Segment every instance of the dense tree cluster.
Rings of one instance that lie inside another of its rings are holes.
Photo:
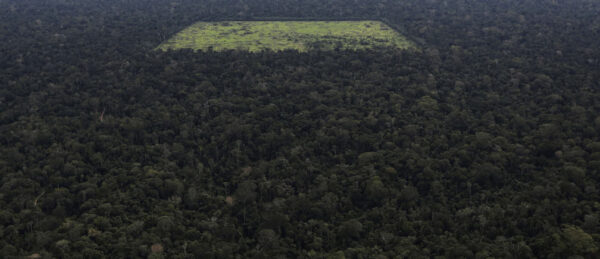
[[[453,258],[566,258],[573,255],[591,258],[600,256],[600,175],[600,48],[600,2],[592,0],[431,1],[341,0],[319,1],[274,0],[200,1],[51,0],[7,1],[0,2],[0,258],[119,258],[245,258],[249,257],[384,258],[429,258],[437,256]],[[237,52],[152,51],[161,41],[197,20],[244,19],[276,16],[303,18],[364,18],[384,20],[420,44],[420,50],[324,51],[301,53],[294,51],[249,53]]]

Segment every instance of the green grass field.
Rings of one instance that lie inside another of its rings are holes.
[[[162,50],[187,48],[197,50],[207,50],[211,49],[215,51],[229,50],[234,49],[255,52],[268,49],[275,51],[289,49],[293,49],[303,52],[315,49],[332,50],[337,48],[358,50],[363,49],[388,47],[404,49],[416,46],[399,33],[383,23],[378,21],[228,21],[226,22],[199,22],[187,27],[156,48]]]

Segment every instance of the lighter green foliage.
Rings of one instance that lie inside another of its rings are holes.
[[[565,225],[562,229],[562,236],[568,247],[568,251],[575,254],[579,254],[594,253],[598,251],[598,248],[592,236],[583,231],[582,229],[576,226],[570,225]]]
[[[354,50],[387,47],[393,47],[402,49],[415,48],[414,44],[396,31],[379,21],[231,21],[227,22],[199,22],[188,27],[157,47],[162,50],[187,48],[197,50],[207,50],[211,49],[215,51],[232,50],[244,50],[255,52],[268,49],[275,51],[293,49],[304,52],[314,49],[332,50],[336,48]]]

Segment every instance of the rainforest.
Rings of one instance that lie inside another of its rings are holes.
[[[0,0],[0,258],[581,258],[600,258],[600,14],[599,0],[517,0],[495,1],[463,0],[219,0],[30,0],[26,1]]]

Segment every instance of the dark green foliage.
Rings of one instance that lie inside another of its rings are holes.
[[[96,1],[0,1],[0,258],[180,258],[429,258],[433,257],[464,258],[597,258],[599,245],[600,95],[599,2],[589,0],[549,1],[351,1],[341,0],[319,1],[198,1],[194,0]],[[311,52],[194,52],[187,50],[160,52],[151,50],[167,37],[198,20],[258,19],[277,15],[302,19],[366,18],[383,20],[421,44],[419,52],[394,50]]]

